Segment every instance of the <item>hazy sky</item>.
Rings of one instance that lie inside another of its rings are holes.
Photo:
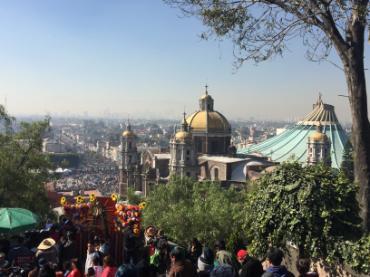
[[[203,93],[205,84],[209,84],[209,91],[215,100],[215,108],[231,119],[254,117],[260,119],[282,119],[289,120],[299,118],[308,113],[321,91],[325,102],[335,105],[338,116],[342,121],[349,121],[348,99],[336,96],[347,93],[343,72],[328,63],[310,63],[304,57],[304,49],[299,41],[293,42],[284,56],[258,65],[249,62],[236,71],[234,67],[231,42],[205,41],[198,37],[205,28],[200,21],[194,18],[184,18],[178,10],[169,7],[159,0],[134,1],[112,0],[2,0],[0,6],[0,104],[7,100],[7,109],[12,114],[49,114],[102,116],[110,113],[125,117],[170,118],[180,118],[184,108],[190,113],[198,109],[198,99]],[[370,45],[366,44],[366,53],[370,55]],[[367,68],[370,61],[367,57]]]

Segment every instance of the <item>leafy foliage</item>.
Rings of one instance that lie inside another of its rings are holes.
[[[348,141],[344,148],[343,159],[341,165],[341,169],[345,175],[346,175],[349,180],[354,181],[354,168],[353,153],[353,149],[352,145],[350,141]]]
[[[0,121],[3,132],[0,132],[0,202],[2,207],[20,207],[28,209],[41,215],[48,214],[48,208],[46,192],[44,186],[46,180],[49,163],[47,157],[41,153],[42,145],[42,136],[48,125],[48,120],[40,122],[28,123],[21,122],[20,127],[20,131],[16,133],[12,129],[15,119],[8,116],[2,106],[0,106]]]
[[[359,237],[361,233],[360,225],[361,221],[358,215],[359,209],[356,199],[356,188],[344,175],[322,165],[303,167],[297,163],[285,163],[272,173],[266,175],[255,182],[256,189],[248,195],[245,210],[245,228],[247,235],[251,242],[249,249],[258,255],[263,256],[266,252],[270,244],[284,248],[288,242],[297,246],[301,256],[307,256],[313,258],[324,258],[328,262],[333,262],[336,258],[341,256],[337,247],[338,242]]]
[[[180,244],[185,245],[194,237],[199,239],[208,245],[212,245],[218,239],[223,238],[231,243],[242,235],[237,231],[240,230],[242,204],[243,206],[243,194],[232,189],[226,190],[222,188],[219,183],[211,182],[195,182],[194,180],[186,178],[184,179],[174,178],[165,186],[158,186],[150,195],[147,201],[147,206],[144,211],[144,223],[147,225],[152,224],[162,229],[173,239]]]
[[[354,242],[352,241],[348,241],[341,245],[342,247],[342,251],[344,258],[345,262],[353,269],[358,272],[366,274],[370,274],[370,235],[368,235],[363,237],[359,240]]]

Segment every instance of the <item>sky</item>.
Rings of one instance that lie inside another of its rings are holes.
[[[239,69],[234,68],[233,46],[231,42],[213,39],[206,41],[200,38],[201,33],[206,30],[199,19],[182,16],[179,10],[169,7],[159,0],[125,1],[121,0],[2,0],[0,7],[0,101],[12,115],[37,115],[68,116],[76,115],[128,117],[181,119],[183,111],[191,113],[198,109],[198,99],[204,92],[204,86],[208,84],[210,93],[215,100],[215,109],[221,112],[229,119],[253,119],[298,120],[310,111],[321,91],[324,102],[335,105],[338,118],[345,123],[351,120],[347,98],[339,97],[338,94],[347,94],[343,72],[329,63],[311,63],[304,58],[305,50],[299,39],[292,42],[282,58],[278,57],[257,65],[252,62],[246,63]],[[366,44],[366,55],[370,55],[370,44]],[[370,59],[366,58],[366,66],[369,67]],[[366,70],[368,81],[370,76]]]

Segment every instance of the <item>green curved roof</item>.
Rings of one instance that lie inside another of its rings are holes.
[[[307,159],[307,146],[308,138],[312,133],[316,131],[316,125],[322,125],[322,132],[327,135],[331,142],[331,155],[332,167],[339,168],[341,164],[344,148],[348,140],[346,133],[341,126],[337,119],[332,105],[324,104],[320,97],[318,101],[314,106],[314,109],[303,120],[292,126],[289,126],[285,131],[278,135],[264,141],[258,144],[252,145],[238,150],[238,154],[247,154],[258,153],[271,158],[273,161],[282,162],[290,159],[297,160],[300,162],[305,163]]]

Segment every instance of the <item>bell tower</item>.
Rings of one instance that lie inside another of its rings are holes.
[[[137,136],[132,130],[130,123],[128,122],[126,126],[126,130],[122,133],[121,142],[120,149],[121,147],[121,160],[119,168],[120,170],[120,175],[119,192],[122,197],[127,197],[127,193],[128,187],[136,187],[137,180],[135,180],[136,171],[138,170],[139,157],[136,144],[137,142]]]

